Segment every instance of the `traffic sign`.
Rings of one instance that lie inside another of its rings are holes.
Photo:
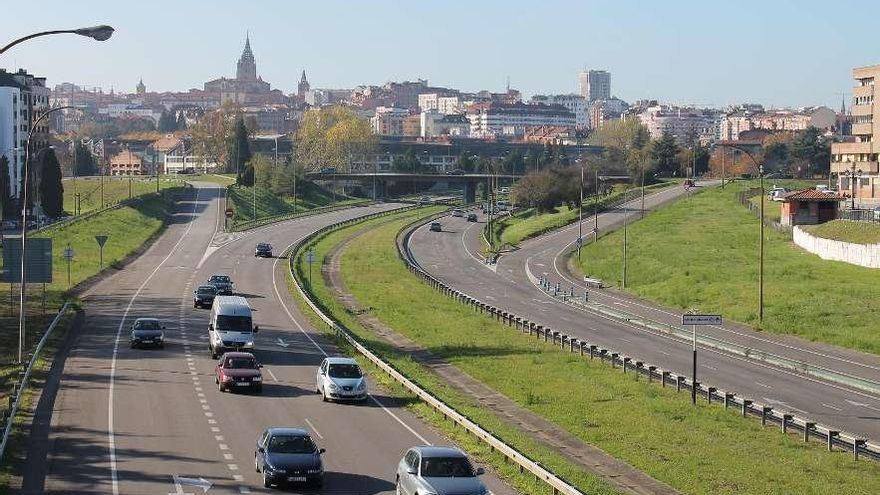
[[[65,259],[69,261],[73,259],[75,255],[75,251],[71,247],[67,246],[63,251],[63,256]]]
[[[27,238],[26,243],[25,270],[25,283],[51,283],[53,270],[52,265],[52,239],[40,238]],[[3,262],[2,281],[12,283],[20,283],[22,275],[21,267],[22,261],[22,242],[20,236],[8,236],[3,238]]]
[[[103,248],[103,247],[108,239],[108,235],[96,235],[95,238],[99,246],[99,247]]]
[[[315,258],[314,252],[313,251],[309,251],[307,254],[307,261],[310,265],[311,264],[314,262]]]
[[[579,246],[581,246],[583,242],[583,241],[582,237],[578,237],[576,241],[576,244]]]
[[[687,314],[682,314],[682,326],[709,325],[722,325],[722,315]]]
[[[233,208],[229,207],[225,209],[225,216],[228,218],[232,218],[234,214],[234,212]]]

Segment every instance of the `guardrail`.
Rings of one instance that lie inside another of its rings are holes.
[[[47,339],[52,333],[64,314],[70,309],[70,303],[66,302],[55,317],[38,343],[34,351],[29,357],[28,364],[25,370],[19,373],[19,378],[18,382],[13,384],[13,394],[8,398],[9,402],[7,409],[2,411],[2,419],[4,426],[2,437],[0,441],[0,461],[3,460],[10,433],[11,433],[24,391],[27,389],[29,379],[33,368]]]
[[[553,489],[553,494],[585,495],[567,482],[519,452],[442,401],[420,387],[391,365],[383,360],[362,344],[342,325],[324,313],[303,288],[295,272],[294,263],[297,257],[295,254],[302,246],[307,245],[322,234],[352,224],[405,211],[414,207],[407,208],[378,213],[336,223],[318,230],[291,246],[289,250],[288,268],[293,276],[295,287],[308,305],[329,328],[345,340],[359,352],[412,393],[446,417],[456,422],[472,434],[486,443],[494,450],[519,466],[521,472],[525,470],[532,474],[536,481],[540,480]],[[422,218],[415,223],[424,223],[426,219]],[[435,217],[431,216],[428,221]]]
[[[836,447],[842,448],[852,453],[855,460],[862,454],[874,460],[880,460],[880,445],[866,439],[782,410],[777,411],[773,405],[760,403],[750,399],[693,381],[683,374],[674,373],[643,361],[571,336],[481,301],[447,285],[424,270],[414,258],[409,248],[409,240],[414,230],[412,225],[424,225],[422,220],[411,225],[397,241],[398,254],[410,271],[442,294],[471,307],[474,311],[488,316],[529,336],[592,359],[598,358],[603,362],[607,361],[614,368],[620,366],[623,373],[630,371],[647,377],[649,382],[657,381],[663,388],[669,385],[675,386],[677,391],[694,390],[710,404],[714,401],[723,405],[725,409],[732,407],[739,408],[743,417],[759,417],[763,426],[768,423],[780,425],[783,434],[791,430],[802,432],[804,443],[814,438],[824,441],[829,451]],[[570,294],[548,281],[542,287],[555,296],[561,297],[564,302],[577,297],[572,289]],[[586,292],[583,299],[588,299]]]

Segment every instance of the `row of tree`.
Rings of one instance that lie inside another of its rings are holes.
[[[28,208],[34,206],[35,194],[37,195],[44,214],[51,217],[59,217],[63,215],[63,207],[64,193],[61,168],[53,149],[46,148],[37,152],[33,158],[30,169]],[[21,208],[10,194],[11,185],[9,178],[9,163],[6,155],[0,155],[0,204],[3,219],[17,219]],[[24,186],[23,182],[20,186]]]
[[[187,126],[184,111],[170,110],[172,111],[162,110],[157,126],[157,131],[164,133],[186,130]]]

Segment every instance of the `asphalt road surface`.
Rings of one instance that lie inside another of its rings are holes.
[[[577,295],[590,290],[590,300],[654,320],[680,324],[680,314],[619,293],[589,289],[568,273],[565,267],[566,254],[577,239],[577,224],[525,242],[516,250],[502,256],[496,265],[487,265],[479,254],[481,250],[480,232],[486,220],[481,214],[479,223],[467,223],[464,218],[443,217],[444,232],[429,232],[427,226],[420,227],[411,238],[410,247],[418,263],[427,271],[445,283],[485,302],[559,331],[674,372],[690,376],[692,362],[691,341],[651,332],[635,325],[628,325],[587,310],[560,302],[537,287],[537,278],[544,274],[554,283],[559,280],[563,288],[574,287]],[[880,440],[880,399],[874,395],[700,346],[697,379],[702,383],[874,440]],[[722,327],[700,327],[699,332],[779,355],[783,355],[880,382],[880,359],[876,356],[787,337],[755,332],[745,327],[726,324]],[[646,200],[646,210],[685,194],[680,187],[649,194]],[[624,218],[624,208],[619,208],[599,215],[599,229],[619,228]],[[628,221],[634,221],[639,217],[640,199],[627,204]],[[583,235],[593,230],[594,217],[584,218]]]
[[[229,494],[267,492],[253,466],[254,446],[260,432],[268,426],[298,426],[308,429],[319,446],[325,448],[325,484],[320,493],[393,494],[396,464],[408,446],[449,443],[377,388],[364,404],[323,403],[315,392],[315,371],[323,356],[335,353],[333,346],[301,316],[287,290],[286,259],[253,257],[256,242],[271,242],[277,255],[294,241],[329,223],[403,205],[392,204],[356,208],[293,220],[247,233],[222,234],[221,187],[199,183],[190,200],[183,203],[166,233],[134,263],[93,287],[86,298],[87,315],[83,329],[73,343],[62,369],[43,460],[38,457],[30,459],[23,493],[118,494],[171,494],[196,493]],[[192,308],[191,291],[213,273],[231,274],[237,294],[249,299],[259,328],[256,356],[263,365],[264,387],[262,395],[219,393],[207,344],[207,310]],[[160,317],[167,325],[165,350],[128,349],[127,332],[136,317]],[[516,493],[489,473],[483,479],[495,494]]]

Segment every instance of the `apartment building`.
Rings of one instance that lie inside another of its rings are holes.
[[[13,74],[0,69],[0,156],[5,156],[8,161],[8,173],[11,197],[17,198],[21,191],[21,181],[29,130],[40,117],[49,110],[50,89],[45,86],[45,78],[33,76],[21,68]],[[49,133],[50,119],[45,118],[35,127],[30,142],[31,153],[49,146]]]
[[[109,175],[116,176],[146,175],[146,168],[143,159],[136,153],[129,149],[124,149],[111,157],[110,162]]]
[[[376,108],[374,116],[370,119],[374,134],[382,136],[404,136],[404,121],[410,114],[407,109],[381,106]]]
[[[759,129],[771,131],[801,131],[810,127],[814,127],[821,130],[830,130],[836,127],[838,115],[831,109],[824,106],[815,106],[796,109],[783,109],[766,111],[758,110],[738,109],[725,115],[719,122],[719,134],[721,139],[734,141],[739,139],[740,133],[747,131]]]
[[[705,114],[703,110],[694,108],[662,105],[650,106],[638,114],[638,118],[647,129],[652,139],[659,139],[666,131],[674,136],[678,144],[688,144],[690,139],[697,138],[711,132],[712,124],[712,119]]]
[[[512,104],[490,103],[478,103],[469,106],[466,115],[470,123],[470,133],[471,137],[488,138],[503,136],[523,136],[530,127],[552,126],[574,128],[576,124],[575,114],[561,105],[529,104],[518,103]]]
[[[562,95],[534,95],[529,102],[534,103],[540,103],[550,105],[562,105],[575,115],[575,126],[582,129],[589,127],[590,120],[589,117],[589,107],[586,97],[575,94],[564,94]]]
[[[580,95],[587,99],[588,103],[598,100],[606,100],[611,98],[611,73],[603,70],[584,70],[578,74]]]
[[[877,203],[880,199],[880,170],[878,170],[878,155],[880,148],[875,141],[875,135],[880,134],[880,107],[875,106],[875,85],[880,76],[880,65],[853,68],[853,77],[856,82],[853,92],[851,111],[852,119],[852,137],[846,142],[832,144],[830,170],[832,174],[836,174],[838,191],[855,198],[862,203]]]

